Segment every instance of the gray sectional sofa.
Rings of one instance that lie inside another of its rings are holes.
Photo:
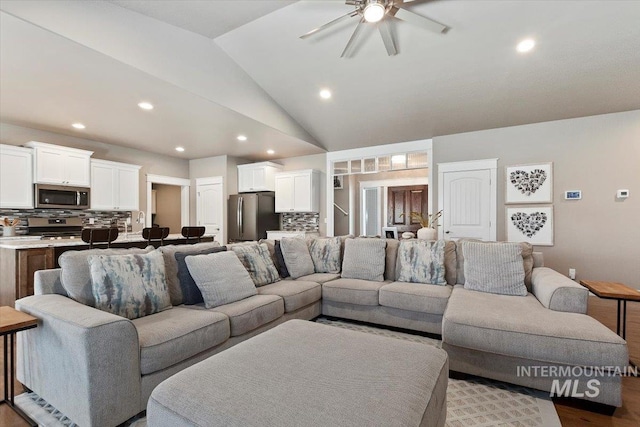
[[[18,379],[79,425],[96,426],[117,425],[144,410],[152,390],[162,381],[183,369],[290,319],[313,319],[321,314],[441,335],[452,370],[550,391],[553,380],[565,378],[521,375],[520,366],[586,367],[595,366],[624,367],[628,360],[627,344],[613,332],[586,314],[588,290],[543,265],[541,257],[522,253],[530,292],[525,296],[498,295],[466,289],[464,283],[463,256],[459,242],[445,242],[446,285],[398,282],[398,240],[388,240],[385,244],[384,281],[343,278],[340,273],[314,273],[293,279],[288,278],[257,288],[257,294],[246,299],[207,310],[203,304],[181,305],[178,295],[172,294],[172,309],[132,320],[102,311],[71,299],[61,283],[61,269],[36,271],[36,295],[17,300],[16,308],[40,318],[38,328],[21,333],[18,342]],[[583,399],[621,407],[621,379],[619,375],[597,375],[601,385],[598,395],[586,395]],[[165,247],[165,255],[184,249]],[[191,245],[191,250],[202,249],[197,245]]]

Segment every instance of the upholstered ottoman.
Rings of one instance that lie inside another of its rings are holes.
[[[167,379],[154,389],[147,405],[147,422],[150,427],[195,425],[208,426],[444,426],[446,415],[446,393],[448,378],[448,359],[445,351],[427,345],[378,336],[300,320],[291,320],[190,367]]]

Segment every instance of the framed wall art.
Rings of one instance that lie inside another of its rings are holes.
[[[547,206],[534,207],[526,206],[522,207],[510,206],[506,208],[506,219],[507,241],[512,242],[527,242],[533,245],[546,246],[553,246],[554,242],[553,223],[553,206]]]
[[[507,166],[505,169],[505,204],[540,203],[553,203],[553,164],[550,162],[538,164]]]

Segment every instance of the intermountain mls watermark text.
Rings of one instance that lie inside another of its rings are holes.
[[[551,378],[552,382],[550,396],[553,397],[593,398],[598,396],[600,392],[600,378],[623,376],[631,376],[638,377],[638,367],[624,366],[625,367],[611,366],[551,366],[540,365],[536,366],[517,366],[517,377],[528,377]]]

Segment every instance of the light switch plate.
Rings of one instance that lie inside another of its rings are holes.
[[[565,200],[579,200],[582,198],[581,195],[581,190],[568,190],[570,191],[565,191]]]

